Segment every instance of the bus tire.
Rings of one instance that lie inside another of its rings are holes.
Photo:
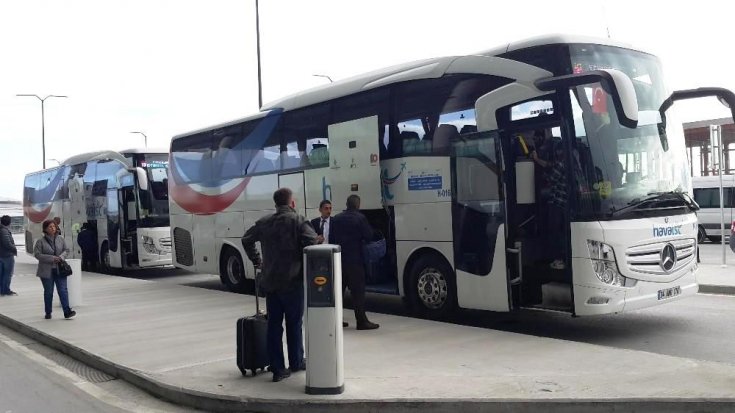
[[[698,228],[698,238],[697,240],[699,244],[700,244],[706,241],[707,240],[707,236],[706,231],[703,226],[699,225]]]
[[[457,306],[456,283],[455,275],[450,266],[444,259],[434,254],[424,254],[411,266],[409,290],[409,298],[412,308],[417,315],[433,319],[441,319],[445,318],[454,312]]]
[[[239,252],[235,249],[228,246],[223,249],[220,260],[220,276],[221,282],[229,288],[233,292],[243,293],[252,290],[249,285],[253,284],[247,280],[245,276],[245,269],[244,262]]]

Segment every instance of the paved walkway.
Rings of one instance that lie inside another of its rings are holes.
[[[735,411],[735,365],[701,361],[417,319],[377,314],[370,316],[382,326],[376,331],[345,330],[345,393],[337,396],[311,396],[304,393],[305,372],[280,383],[270,383],[270,374],[242,378],[235,364],[235,319],[255,311],[254,297],[211,290],[88,273],[83,274],[83,306],[76,307],[79,314],[75,320],[63,320],[60,307],[55,309],[53,320],[43,320],[42,288],[34,274],[36,265],[18,263],[12,288],[20,295],[0,298],[0,322],[62,351],[109,374],[125,379],[165,399],[207,410],[290,411],[448,411],[599,411]],[[702,267],[700,280],[729,280],[726,274],[711,274]],[[351,311],[345,319],[355,326]]]

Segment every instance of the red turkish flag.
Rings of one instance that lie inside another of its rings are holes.
[[[607,93],[600,87],[598,87],[593,90],[593,106],[592,104],[593,113],[600,114],[608,112],[607,107]]]

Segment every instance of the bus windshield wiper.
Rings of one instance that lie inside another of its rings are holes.
[[[698,204],[685,193],[676,191],[663,191],[661,192],[649,192],[645,198],[635,198],[629,202],[626,206],[611,211],[611,216],[616,215],[626,210],[635,209],[648,202],[660,199],[668,195],[673,195],[683,201],[685,205],[693,211],[699,210]],[[674,209],[671,207],[664,207],[662,208],[648,208],[651,209]]]
[[[673,195],[682,200],[692,211],[696,211],[700,209],[700,208],[696,201],[689,196],[689,194],[684,192],[678,191],[666,191],[662,192],[652,192],[647,195],[654,195],[658,196],[669,195]]]

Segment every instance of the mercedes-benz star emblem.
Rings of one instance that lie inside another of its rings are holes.
[[[674,268],[677,260],[676,248],[670,243],[668,243],[662,248],[661,253],[660,265],[663,270],[668,273]]]

